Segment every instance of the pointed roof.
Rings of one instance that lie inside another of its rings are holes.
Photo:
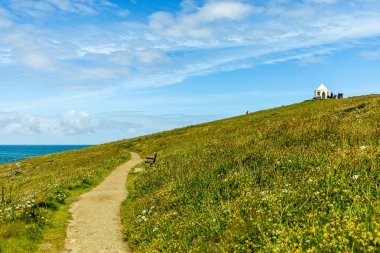
[[[329,91],[329,90],[322,82],[318,88],[316,89],[319,90]]]

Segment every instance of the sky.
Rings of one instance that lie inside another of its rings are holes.
[[[380,93],[380,1],[374,0],[153,0],[0,0],[0,144],[96,144],[138,136],[243,114],[247,111],[255,111],[303,101],[312,98],[316,88],[323,82],[333,93],[343,92],[345,97],[368,94]]]

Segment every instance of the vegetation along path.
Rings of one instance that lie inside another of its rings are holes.
[[[72,219],[69,224],[65,244],[65,252],[92,252],[128,252],[127,244],[122,240],[120,219],[119,214],[121,202],[125,199],[127,195],[126,184],[127,176],[131,168],[142,161],[138,154],[131,152],[131,160],[115,169],[104,181],[91,191],[80,196],[80,200],[74,203],[71,207]]]

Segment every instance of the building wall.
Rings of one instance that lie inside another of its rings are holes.
[[[330,94],[331,94],[330,91],[326,90],[316,90],[315,93],[315,97],[325,99],[327,99]]]

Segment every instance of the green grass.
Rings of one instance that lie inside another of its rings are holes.
[[[60,252],[63,246],[67,221],[70,217],[68,210],[69,204],[76,200],[78,195],[90,189],[100,182],[118,165],[129,159],[128,146],[122,143],[111,143],[92,147],[81,150],[65,152],[28,159],[16,163],[0,166],[0,248],[0,252]],[[1,188],[5,189],[2,194]]]
[[[194,126],[123,141],[144,156],[158,151],[158,163],[152,167],[146,167],[144,172],[133,175],[128,183],[129,195],[123,206],[123,221],[125,225],[125,238],[135,252],[346,252],[380,252],[380,246],[380,96],[364,96],[341,100],[310,101],[210,123]]]
[[[57,252],[62,248],[66,223],[69,217],[68,204],[75,200],[78,194],[89,189],[101,181],[116,166],[128,159],[128,151],[137,151],[142,157],[158,151],[157,164],[139,173],[131,173],[127,185],[129,192],[121,211],[125,238],[134,252],[380,252],[380,96],[374,95],[340,100],[309,101],[237,117],[112,143],[85,149],[29,159],[16,164],[0,166],[0,187],[5,184],[5,195],[0,207],[0,252]]]

